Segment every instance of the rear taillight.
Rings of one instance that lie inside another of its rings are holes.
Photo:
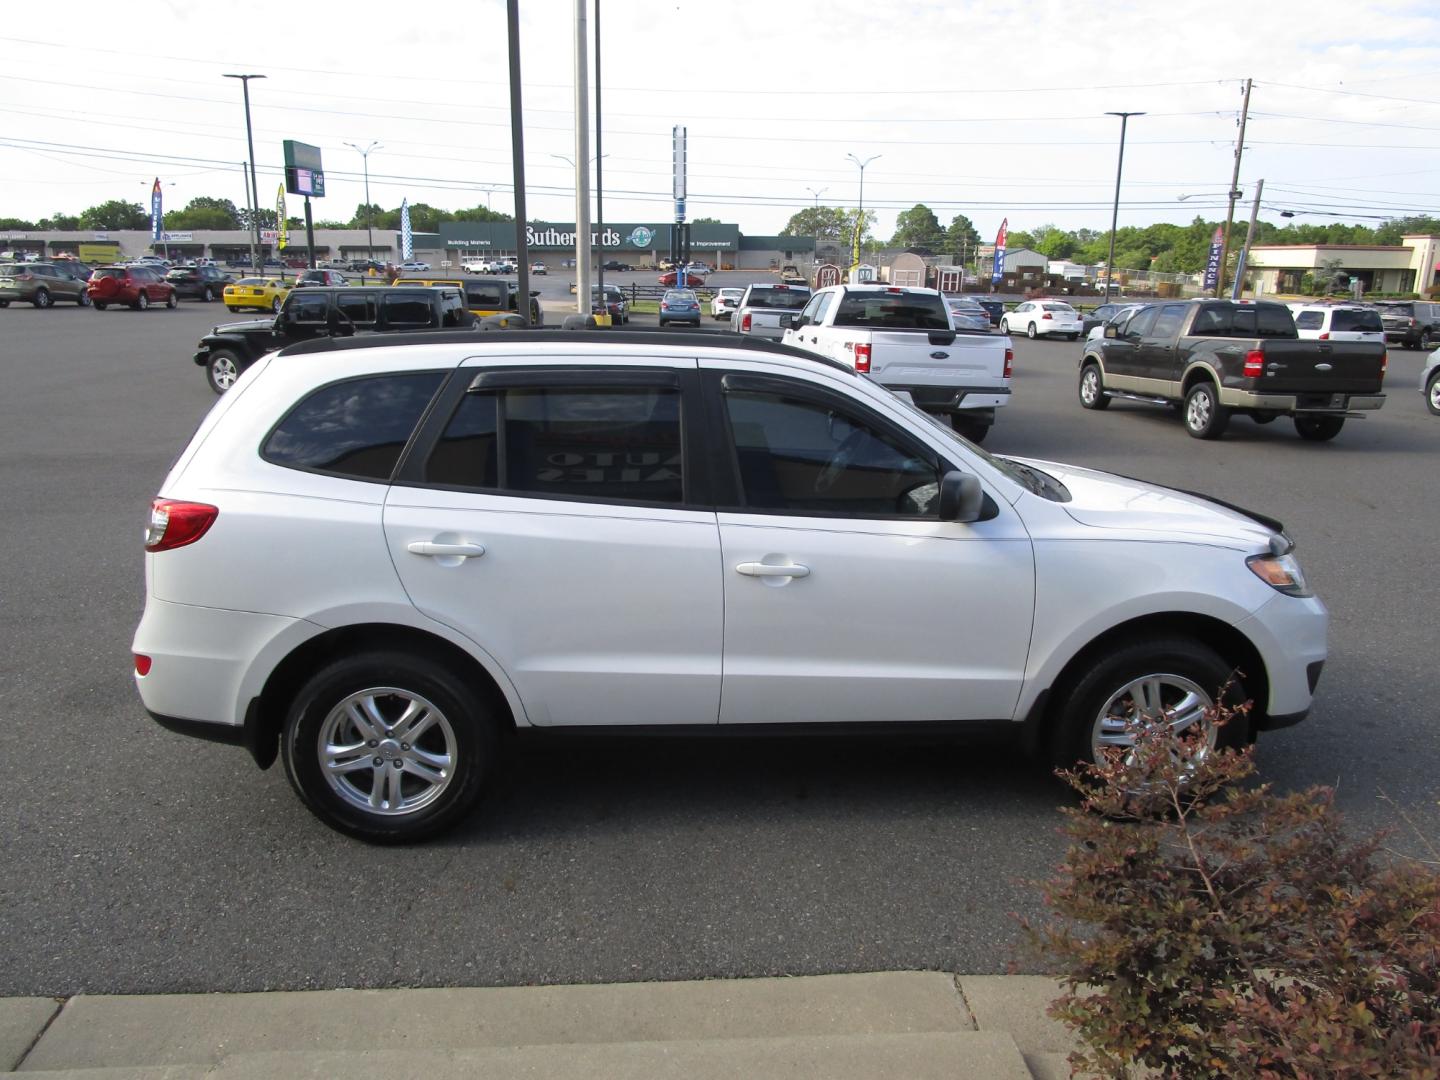
[[[1319,334],[1318,340],[1329,340],[1330,336],[1329,332],[1323,332]]]
[[[748,333],[752,327],[752,314],[748,312],[743,315],[741,322],[741,330]]]
[[[1054,318],[1051,312],[1046,312],[1041,315],[1042,320],[1050,320]]]
[[[868,373],[871,369],[872,344],[868,343],[857,343],[854,347],[855,369],[858,373]]]
[[[1247,378],[1259,378],[1263,375],[1264,354],[1262,350],[1250,350],[1246,355],[1243,367],[1243,376]]]
[[[212,505],[156,498],[153,502],[145,537],[145,551],[158,552],[185,546],[199,540],[213,523],[218,514],[218,508]]]
[[[25,281],[29,281],[34,279],[35,275],[28,272],[22,272],[14,275],[14,280]]]
[[[1013,349],[1007,348],[1005,352],[1005,356],[1003,372],[1004,379],[1012,379],[1014,354]]]
[[[134,667],[137,675],[143,677],[149,674],[152,666],[152,657],[138,653],[134,655]]]

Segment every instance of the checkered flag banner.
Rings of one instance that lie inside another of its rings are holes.
[[[402,201],[401,214],[401,232],[402,258],[406,261],[410,261],[413,257],[413,238],[407,198]]]

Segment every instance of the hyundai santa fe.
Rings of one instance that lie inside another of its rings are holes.
[[[1304,718],[1326,654],[1326,609],[1310,591],[1279,522],[1204,497],[1064,464],[991,456],[860,374],[779,345],[651,332],[502,331],[309,341],[257,359],[206,417],[153,499],[146,538],[146,605],[133,642],[135,681],[148,713],[171,730],[245,747],[263,769],[279,758],[299,798],[332,828],[373,841],[420,840],[456,823],[496,780],[511,733],[616,731],[961,731],[1000,724],[1049,761],[1101,760],[1145,718],[1193,730],[1213,748]],[[1251,712],[1220,728],[1204,722],[1221,692],[1255,702]]]

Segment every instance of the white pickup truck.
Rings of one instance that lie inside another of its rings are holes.
[[[981,442],[996,419],[996,411],[1010,400],[1013,351],[1010,338],[982,333],[955,332],[944,297],[937,290],[871,284],[834,286],[816,291],[800,313],[782,316],[783,343],[842,363],[894,392],[906,392],[918,407],[933,414],[949,414],[953,428],[974,442]]]

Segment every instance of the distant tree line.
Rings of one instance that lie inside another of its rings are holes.
[[[150,228],[150,213],[141,203],[111,200],[89,208],[76,215],[59,213],[33,221],[14,217],[0,217],[0,230],[140,230]],[[251,213],[228,199],[201,196],[192,199],[183,209],[165,212],[164,223],[166,231],[251,229]],[[443,210],[421,202],[410,205],[411,228],[418,232],[435,232],[443,221],[512,222],[513,216],[480,206],[454,211]],[[372,203],[368,208],[370,225],[375,229],[399,230],[401,207],[387,209]],[[365,228],[367,224],[367,205],[361,203],[349,220],[323,219],[315,221],[316,228]],[[255,215],[260,228],[276,228],[277,213],[273,208],[260,209]],[[303,218],[287,217],[290,229],[303,229]]]

